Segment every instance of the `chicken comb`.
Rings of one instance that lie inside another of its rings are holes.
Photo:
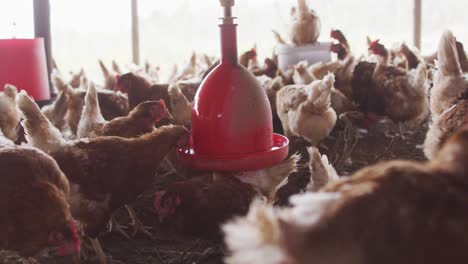
[[[165,109],[167,109],[165,101],[162,99],[160,99],[159,102],[164,108]]]
[[[380,44],[380,39],[378,39],[370,43],[369,47],[372,48]]]

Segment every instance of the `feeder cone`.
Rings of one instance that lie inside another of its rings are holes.
[[[220,26],[221,32],[221,63],[206,77],[195,96],[192,117],[190,146],[178,150],[179,161],[195,169],[214,171],[247,171],[271,167],[279,163],[287,157],[289,140],[281,135],[273,134],[272,112],[268,98],[265,91],[252,73],[238,63],[236,25],[231,14],[231,7],[235,1],[222,1],[221,2],[224,8],[223,22]]]

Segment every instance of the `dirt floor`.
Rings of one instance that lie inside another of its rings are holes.
[[[381,161],[399,159],[421,161],[425,159],[421,149],[427,129],[427,125],[419,126],[415,129],[408,129],[409,134],[403,139],[397,135],[399,131],[398,127],[389,121],[381,123],[376,127],[367,131],[360,130],[353,126],[345,118],[339,121],[331,136],[324,141],[319,148],[321,152],[328,155],[330,160],[341,175],[346,176],[361,168]],[[153,224],[152,232],[155,237],[151,239],[141,234],[129,240],[118,233],[108,233],[100,238],[101,244],[105,252],[114,263],[140,264],[164,264],[204,263],[209,264],[222,263],[223,255],[222,244],[191,237],[184,237],[173,233],[166,229]],[[287,205],[287,198],[308,184],[308,173],[305,163],[308,159],[306,145],[301,140],[292,140],[291,145],[291,153],[298,151],[303,155],[303,167],[301,171],[290,176],[288,184],[279,191],[277,205]],[[22,259],[11,253],[0,251],[0,263],[47,264],[67,264],[67,260],[49,257],[44,257],[37,259]],[[135,206],[137,213],[146,224],[157,223],[156,217],[144,199]],[[122,215],[118,217],[120,222],[128,221],[123,211],[118,213]],[[94,260],[83,258],[81,263],[98,263]]]

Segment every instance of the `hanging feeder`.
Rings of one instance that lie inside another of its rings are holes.
[[[273,133],[272,112],[268,98],[265,91],[252,73],[238,63],[236,23],[235,25],[231,9],[234,4],[234,0],[219,0],[224,8],[224,15],[221,26],[221,62],[205,79],[201,85],[195,97],[193,106],[191,124],[191,138],[189,147],[178,149],[178,157],[181,162],[195,169],[213,171],[247,171],[271,167],[279,163],[287,157],[289,141],[286,137]]]

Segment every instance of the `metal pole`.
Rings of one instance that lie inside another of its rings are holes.
[[[33,0],[34,20],[34,24],[35,38],[44,38],[45,49],[47,64],[49,82],[51,93],[52,95],[54,90],[53,91],[52,85],[50,79],[50,75],[52,71],[52,59],[51,38],[50,15],[50,4],[49,0]]]
[[[422,0],[414,0],[414,46],[415,46],[419,49],[421,49],[421,45],[422,19]]]
[[[133,62],[138,65],[140,64],[140,57],[139,36],[139,29],[138,8],[138,2],[137,0],[133,0],[131,1],[132,19],[132,46],[133,58]]]

